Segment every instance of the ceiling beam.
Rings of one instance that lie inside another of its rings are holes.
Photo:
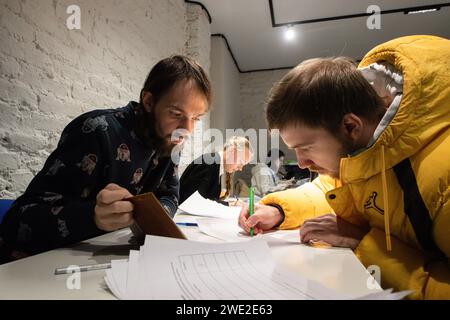
[[[346,15],[320,18],[305,20],[294,21],[279,23],[275,22],[275,14],[273,4],[273,0],[268,0],[271,19],[272,27],[276,27],[289,26],[300,24],[306,24],[337,20],[357,18],[360,17],[364,17],[373,15],[373,13],[361,13]],[[437,4],[422,6],[411,7],[394,9],[388,10],[384,10],[380,11],[380,14],[387,14],[398,13],[403,12],[401,13],[407,14],[413,11],[427,10],[434,9],[439,10],[443,7],[449,7],[450,3],[443,3],[441,4]]]
[[[206,12],[210,25],[212,22],[212,18],[209,12],[205,6],[200,2],[196,1],[185,0],[185,3],[195,4],[201,6],[201,8]]]

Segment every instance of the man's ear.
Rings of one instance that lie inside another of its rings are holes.
[[[154,107],[154,101],[152,93],[148,91],[143,91],[142,94],[142,99],[143,105],[146,111],[148,112],[152,112]]]
[[[360,140],[364,132],[364,123],[360,117],[352,113],[347,113],[349,114],[344,115],[342,122],[342,129],[347,137],[354,141],[356,141]]]
[[[393,99],[394,98],[389,95],[388,95],[381,97],[381,98],[383,102],[384,111],[388,111],[387,110],[392,103]]]

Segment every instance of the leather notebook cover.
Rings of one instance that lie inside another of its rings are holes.
[[[187,239],[185,235],[167,213],[153,193],[151,192],[125,199],[133,203],[134,207],[134,219],[145,234],[152,235],[169,237],[181,239]]]

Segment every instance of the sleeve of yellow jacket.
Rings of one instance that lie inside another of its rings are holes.
[[[331,182],[322,177],[318,177],[313,182],[307,183],[297,188],[270,194],[261,199],[260,204],[276,204],[282,207],[285,215],[285,218],[283,222],[279,227],[281,229],[292,229],[301,226],[305,220],[329,213],[333,212],[325,197],[326,192],[334,188]]]
[[[396,291],[407,290],[411,290],[414,292],[407,297],[411,299],[450,299],[450,270],[448,261],[432,260],[421,251],[407,245],[403,242],[394,237],[391,237],[392,245],[392,252],[386,251],[385,239],[385,235],[384,231],[373,228],[362,240],[356,249],[355,253],[361,262],[367,267],[374,264],[380,268],[381,276],[381,286],[384,288],[392,288]]]

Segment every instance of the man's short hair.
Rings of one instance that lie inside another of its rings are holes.
[[[208,106],[211,106],[212,93],[210,81],[206,73],[198,63],[192,59],[181,55],[174,55],[158,62],[152,69],[148,75],[140,94],[140,102],[142,105],[143,92],[146,91],[152,93],[155,105],[162,96],[168,92],[177,82],[184,80],[193,80],[196,86],[205,96],[208,102]]]
[[[343,57],[335,58],[317,58],[304,61],[285,75],[280,81],[273,86],[267,101],[266,118],[270,129],[282,129],[291,124],[301,124],[313,127],[323,127],[333,132],[339,127],[345,114],[352,113],[369,121],[379,121],[384,113],[383,102],[370,84],[363,76],[351,59]]]

